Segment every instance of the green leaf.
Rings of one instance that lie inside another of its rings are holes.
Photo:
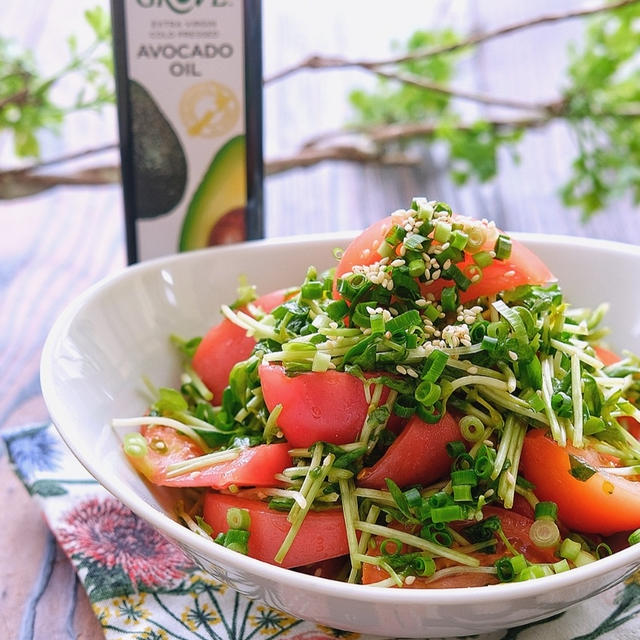
[[[55,481],[47,479],[43,479],[34,481],[29,487],[29,491],[31,495],[39,495],[43,497],[53,497],[67,494],[68,492],[62,485]]]

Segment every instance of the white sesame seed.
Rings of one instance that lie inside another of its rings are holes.
[[[405,367],[401,365],[396,365],[396,371],[402,375],[406,375],[407,373],[407,371]]]
[[[471,281],[473,282],[477,282],[481,278],[480,274],[475,274],[477,275],[472,276]]]
[[[449,248],[450,244],[449,242],[446,242],[441,245],[441,250],[444,251]]]
[[[386,285],[386,287],[388,290],[392,290],[394,285],[392,280],[389,280]]]
[[[384,335],[386,339],[391,339],[392,335],[390,331],[386,331]]]
[[[332,329],[337,329],[338,327],[338,326],[337,322],[334,321],[329,323],[329,327]]]
[[[491,250],[490,252],[489,250],[489,255],[493,258],[497,257],[496,256],[495,251]]]
[[[369,335],[373,332],[372,331],[370,328],[366,328],[362,330],[363,335]]]
[[[393,267],[399,267],[404,265],[405,263],[406,262],[402,259],[395,259],[394,261],[390,263],[390,266]]]
[[[418,374],[413,368],[407,367],[407,373],[410,377],[414,378],[418,378]]]
[[[514,361],[517,361],[518,359],[518,355],[513,351],[509,350],[508,353],[509,358]]]
[[[415,305],[420,307],[424,307],[427,305],[427,301],[423,298],[420,298],[415,301]]]
[[[506,272],[503,274],[507,277],[511,277],[515,276],[516,272],[514,270],[510,270]]]
[[[438,280],[441,274],[441,270],[439,269],[435,270],[432,275],[432,280]]]
[[[368,307],[367,305],[366,310],[370,315],[372,315],[376,313],[376,310],[373,308],[369,306]]]
[[[389,310],[392,316],[397,316],[399,312],[398,311],[396,308],[392,307],[390,307]]]
[[[405,578],[404,583],[407,585],[411,585],[415,582],[416,578],[415,576],[411,575],[410,575]]]
[[[478,373],[478,368],[474,366],[472,366],[468,368],[467,371],[470,375],[474,375]]]

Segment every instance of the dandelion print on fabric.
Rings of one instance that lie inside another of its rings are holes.
[[[139,591],[152,591],[160,587],[165,589],[177,586],[188,578],[188,574],[194,568],[192,563],[177,546],[171,543],[144,521],[138,518],[126,507],[114,498],[108,497],[103,499],[93,498],[79,503],[59,521],[56,534],[63,549],[80,571],[87,570],[85,586],[92,601],[132,594]]]

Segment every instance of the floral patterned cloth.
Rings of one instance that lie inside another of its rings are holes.
[[[52,425],[44,424],[1,433],[9,460],[26,488],[39,502],[55,536],[77,571],[108,640],[243,640],[280,638],[284,640],[317,640],[340,638],[367,640],[364,635],[332,629],[300,620],[240,595],[196,568],[180,549],[136,516],[89,477],[65,446]],[[625,583],[547,621],[481,636],[473,636],[479,640],[614,640],[640,639],[640,572]]]

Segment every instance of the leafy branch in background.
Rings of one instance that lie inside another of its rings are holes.
[[[419,142],[443,144],[447,149],[452,179],[461,184],[472,178],[482,181],[493,179],[498,169],[498,151],[505,146],[515,153],[517,143],[527,130],[543,127],[553,120],[563,119],[570,125],[578,143],[578,155],[573,161],[570,179],[560,192],[565,205],[580,207],[584,220],[619,198],[630,195],[635,203],[640,203],[640,60],[637,54],[637,43],[640,37],[640,4],[635,0],[624,0],[599,7],[546,16],[462,41],[449,31],[415,32],[408,41],[402,53],[389,60],[372,62],[312,57],[299,64],[297,68],[364,68],[381,77],[374,91],[355,90],[349,97],[358,118],[348,128],[356,136],[355,147],[369,148],[372,159],[409,161],[402,151],[416,147]],[[455,76],[456,56],[481,42],[536,24],[554,21],[591,13],[601,13],[588,28],[582,46],[572,49],[565,87],[557,98],[545,103],[532,103],[457,89],[449,83]],[[519,115],[509,118],[480,118],[466,122],[453,101],[453,97],[485,105],[507,107]],[[302,149],[321,159],[321,149],[326,149],[329,158],[349,151],[342,132],[334,132],[309,141]],[[292,66],[272,79],[280,79],[298,70]],[[341,138],[340,146],[336,149],[331,143]]]
[[[451,174],[456,183],[491,180],[498,170],[499,150],[506,148],[517,154],[517,143],[526,132],[560,119],[568,123],[577,140],[578,156],[573,160],[570,179],[560,192],[565,204],[581,208],[585,219],[618,198],[630,195],[636,203],[640,203],[640,63],[636,44],[640,36],[640,0],[617,0],[602,5],[547,14],[460,39],[451,31],[417,31],[397,54],[382,60],[354,60],[313,55],[265,80],[267,85],[302,70],[360,68],[380,77],[373,91],[355,90],[350,96],[356,120],[338,131],[323,133],[306,142],[291,156],[267,160],[265,169],[269,175],[330,160],[385,164],[409,164],[417,161],[412,152],[425,144],[437,143],[447,149]],[[6,41],[0,41],[0,128],[13,131],[17,156],[39,157],[38,132],[58,127],[66,115],[77,110],[101,107],[114,101],[109,16],[99,7],[84,14],[94,33],[94,42],[81,53],[73,37],[69,40],[70,62],[50,79],[39,76],[28,54],[15,55]],[[525,101],[515,97],[491,95],[454,86],[458,59],[482,43],[539,24],[547,24],[585,16],[593,16],[581,46],[571,50],[566,82],[557,98],[544,103]],[[105,150],[101,148],[82,151],[28,167],[0,172],[0,198],[19,197],[61,184],[100,184],[117,180],[116,167],[100,167],[62,176],[41,175],[38,171],[43,167]],[[51,88],[72,73],[81,77],[86,88],[71,105],[60,106],[51,99]],[[514,115],[469,119],[459,110],[460,100],[484,106]]]
[[[85,12],[85,18],[92,30],[93,40],[87,48],[79,49],[77,40],[74,36],[68,37],[69,59],[66,65],[51,76],[44,76],[39,73],[30,54],[16,50],[10,41],[0,38],[0,130],[10,132],[13,136],[15,155],[20,158],[37,158],[41,155],[38,134],[43,130],[57,131],[67,115],[81,110],[98,109],[114,102],[113,69],[110,21],[107,13],[101,6]],[[70,104],[62,104],[55,100],[52,93],[57,84],[75,75],[81,88]]]

